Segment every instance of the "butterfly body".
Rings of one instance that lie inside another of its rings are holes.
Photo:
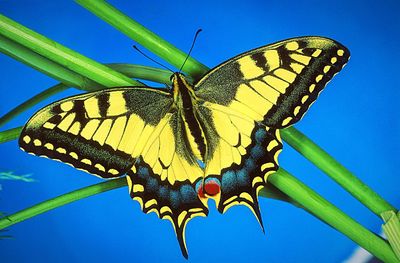
[[[206,143],[202,126],[198,117],[198,113],[196,110],[198,106],[201,102],[196,97],[193,88],[186,80],[183,75],[177,72],[178,73],[174,73],[172,77],[174,101],[175,106],[180,115],[185,126],[186,135],[186,139],[189,143],[192,153],[198,160],[204,161],[205,156],[206,152]]]
[[[213,197],[221,214],[236,204],[248,206],[262,226],[262,222],[258,202],[258,193],[267,183],[268,176],[278,169],[278,156],[282,148],[279,129],[285,128],[300,120],[330,79],[345,65],[349,57],[349,52],[345,47],[333,40],[320,37],[301,37],[286,40],[245,52],[225,62],[206,73],[202,79],[191,85],[180,72],[173,74],[171,91],[147,87],[126,87],[109,89],[75,96],[55,102],[38,111],[28,122],[21,133],[19,144],[22,149],[33,154],[59,160],[103,178],[113,178],[126,175],[130,196],[139,202],[144,213],[155,212],[161,218],[171,220],[183,254],[187,258],[184,231],[187,223],[191,218],[208,215],[207,200]]]

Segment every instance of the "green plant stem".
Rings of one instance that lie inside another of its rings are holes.
[[[152,67],[133,64],[119,63],[111,63],[109,64],[105,64],[109,67],[127,76],[139,79],[148,80],[159,83],[166,84],[171,84],[170,78],[172,74],[170,71],[162,69]],[[193,80],[189,77],[189,82]]]
[[[111,180],[76,190],[49,200],[43,202],[10,215],[0,218],[0,230],[25,220],[48,211],[67,204],[84,198],[121,187],[126,186],[126,178],[122,177],[117,179]]]
[[[268,178],[268,182],[272,184],[290,197],[298,202],[308,210],[313,212],[316,216],[345,235],[377,257],[385,262],[399,262],[388,243],[378,236],[372,233],[341,211],[336,207],[297,179],[281,168],[277,173],[271,174]]]
[[[60,44],[45,37],[27,28],[0,14],[0,35],[6,37],[23,46],[32,50],[40,55],[61,65],[90,79],[107,87],[139,85],[138,83],[123,75],[74,51],[65,47]]]
[[[22,127],[17,127],[15,128],[0,132],[0,144],[3,143],[13,140],[17,138],[18,138],[19,134],[21,133]]]
[[[1,35],[0,36],[0,52],[1,52],[27,65],[32,67],[41,72],[64,83],[66,86],[79,87],[86,90],[91,90],[91,87],[99,86],[99,84],[73,71],[72,71],[61,65],[38,54],[30,49],[23,46]]]
[[[391,210],[397,211],[396,208],[387,202],[355,176],[347,169],[339,163],[331,156],[307,137],[295,128],[291,127],[281,131],[282,138],[297,151],[329,176],[363,204],[378,216],[383,212]]]
[[[383,227],[384,233],[398,258],[400,259],[400,212],[395,213],[394,211],[385,211],[385,212],[381,214],[382,218],[383,219],[385,223],[382,227]]]
[[[179,69],[187,56],[188,55],[146,28],[131,18],[127,16],[105,1],[99,0],[77,0],[75,1],[117,29],[148,49],[155,54],[174,66]],[[196,79],[204,75],[208,68],[193,58],[190,57],[185,64],[183,70]]]

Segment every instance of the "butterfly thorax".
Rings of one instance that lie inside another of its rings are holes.
[[[193,87],[188,83],[182,74],[177,72],[172,76],[173,88],[172,90],[175,104],[182,119],[184,124],[186,133],[186,137],[188,144],[193,153],[199,160],[204,161],[205,159],[206,147],[206,143],[203,130],[201,123],[196,115],[197,102]]]

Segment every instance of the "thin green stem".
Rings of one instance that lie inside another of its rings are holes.
[[[390,210],[396,211],[396,208],[387,202],[355,176],[347,169],[338,162],[331,156],[307,137],[299,131],[292,127],[291,127],[281,131],[282,138],[297,151],[329,176],[363,204],[378,216],[383,212]]]
[[[172,74],[170,71],[162,69],[152,67],[133,64],[117,63],[111,63],[109,64],[105,64],[109,67],[127,76],[139,79],[148,80],[159,83],[166,84],[171,84],[170,78]],[[189,77],[189,82],[193,80]]]
[[[278,172],[273,174],[268,177],[268,181],[290,197],[298,202],[308,210],[315,214],[319,218],[345,235],[377,257],[385,262],[399,262],[388,243],[378,236],[372,233],[365,228],[318,194],[283,169],[280,169]]]
[[[0,230],[35,216],[56,208],[70,203],[84,198],[121,187],[126,186],[126,178],[122,177],[117,179],[111,180],[79,189],[35,205],[26,209],[22,210],[11,215],[6,216],[0,219]]]
[[[99,0],[77,0],[75,1],[129,37],[145,47],[152,52],[174,66],[179,69],[188,54],[183,52],[148,29],[131,18],[127,16],[105,1]],[[193,58],[190,57],[185,64],[183,70],[196,79],[201,77],[208,69],[208,68]]]
[[[20,132],[21,134],[22,127],[17,127],[15,128],[0,132],[0,144],[3,143],[13,140],[19,137]]]
[[[70,70],[78,73],[98,83],[107,87],[139,85],[138,83],[119,73],[78,53],[27,28],[0,14],[0,35],[6,37],[23,46],[32,50],[42,56],[50,60],[54,61]]]

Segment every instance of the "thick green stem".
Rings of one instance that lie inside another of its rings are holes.
[[[50,60],[54,61],[70,70],[75,72],[107,87],[138,85],[136,82],[121,74],[74,51],[65,47],[60,44],[45,37],[27,28],[0,14],[0,35],[13,40],[15,42],[23,46],[32,50],[42,56]]]
[[[12,40],[0,35],[0,52],[1,52],[29,66],[30,66],[43,73],[62,82],[67,86],[77,87],[81,87],[82,89],[91,90],[90,87],[99,86],[97,83],[73,71],[72,71],[61,65],[38,54],[30,49],[19,44]]]
[[[299,131],[292,127],[291,127],[281,131],[282,138],[297,151],[310,161],[334,180],[363,204],[378,216],[383,212],[390,210],[398,211],[396,209],[355,176],[347,169],[339,163],[331,156],[307,137]]]
[[[126,178],[122,177],[117,179],[111,180],[97,184],[73,191],[35,205],[26,209],[20,211],[8,216],[6,216],[0,219],[0,230],[25,220],[48,211],[72,202],[107,191],[126,186]]]
[[[386,262],[399,262],[388,243],[378,236],[372,233],[344,213],[336,207],[283,169],[280,169],[278,172],[273,174],[268,177],[268,181],[280,190],[296,201],[319,218],[339,231],[370,252],[378,258]]]
[[[99,0],[75,0],[81,5],[129,37],[145,47],[155,54],[174,66],[179,69],[187,56],[186,54],[148,29],[131,18],[127,16],[105,1]],[[209,68],[192,58],[190,56],[182,70],[196,79],[201,77]]]

